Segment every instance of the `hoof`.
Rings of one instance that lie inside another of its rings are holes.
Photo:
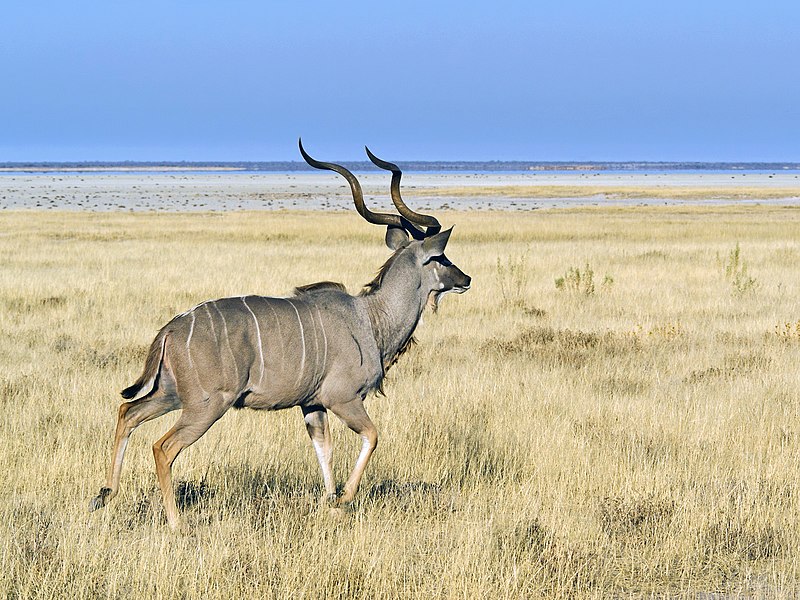
[[[111,493],[111,488],[101,488],[99,495],[92,499],[89,504],[89,511],[93,512],[104,507],[106,505],[108,497]]]
[[[337,506],[342,507],[349,507],[352,503],[355,498],[351,495],[349,496],[345,494],[341,494],[337,499]]]

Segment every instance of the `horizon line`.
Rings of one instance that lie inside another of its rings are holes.
[[[570,170],[638,170],[650,168],[683,170],[800,170],[800,161],[758,161],[646,160],[475,160],[396,160],[408,171],[438,170],[443,171],[491,170],[528,171]],[[315,170],[303,161],[293,160],[209,160],[205,161],[189,160],[123,160],[119,161],[87,160],[72,160],[68,161],[0,161],[0,172],[26,171],[30,172],[67,171],[162,170],[273,171],[311,171]],[[345,161],[338,163],[353,170],[376,170],[370,161]]]

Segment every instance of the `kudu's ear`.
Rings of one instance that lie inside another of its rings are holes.
[[[452,227],[425,239],[422,244],[424,257],[422,261],[426,262],[434,257],[443,255],[446,246],[452,231]]]
[[[402,228],[394,226],[388,226],[385,238],[386,245],[392,250],[395,251],[409,243],[409,237],[407,232]]]

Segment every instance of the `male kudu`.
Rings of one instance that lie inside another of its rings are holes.
[[[374,280],[357,295],[350,295],[340,283],[324,282],[300,287],[289,297],[240,296],[207,301],[175,317],[160,330],[150,347],[143,373],[135,383],[121,392],[127,401],[120,406],[108,482],[90,504],[90,510],[101,508],[118,493],[123,458],[130,434],[138,425],[174,410],[183,409],[177,423],[152,447],[168,523],[174,528],[180,523],[171,477],[171,466],[181,451],[196,441],[231,407],[273,410],[299,406],[321,467],[327,499],[333,506],[351,502],[377,442],[377,432],[363,405],[367,394],[380,388],[387,369],[407,349],[425,306],[435,308],[442,293],[467,291],[472,280],[443,255],[451,230],[443,231],[435,218],[414,212],[402,201],[399,190],[401,171],[396,165],[382,161],[366,150],[373,163],[392,172],[391,197],[399,214],[375,213],[366,208],[360,184],[352,173],[340,165],[313,160],[299,144],[303,157],[312,167],[336,171],[348,180],[357,211],[370,223],[386,226],[386,243],[394,252]],[[332,444],[328,421],[328,409],[363,439],[363,445],[352,472],[338,497],[332,470]]]

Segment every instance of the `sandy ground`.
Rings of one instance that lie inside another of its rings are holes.
[[[219,173],[31,174],[0,174],[0,210],[33,209],[168,211],[201,211],[307,209],[349,209],[353,206],[349,190],[339,175],[324,173],[223,173]],[[601,194],[577,198],[520,198],[497,196],[489,198],[478,194],[455,197],[425,195],[426,190],[480,186],[572,186],[647,187],[781,188],[800,187],[797,172],[755,173],[544,173],[538,172],[521,174],[411,173],[404,175],[403,189],[410,204],[419,209],[443,210],[450,208],[466,210],[531,210],[541,208],[600,205],[711,204],[731,203],[731,200],[612,199]],[[358,173],[367,201],[372,208],[389,208],[389,176],[382,173]],[[800,197],[767,200],[740,200],[736,202],[800,205]]]

